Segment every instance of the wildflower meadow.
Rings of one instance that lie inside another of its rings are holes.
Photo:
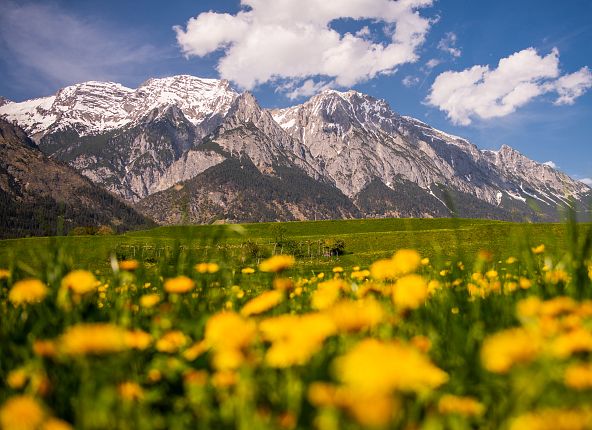
[[[219,254],[204,260],[192,250],[179,247],[157,258],[122,258],[113,253],[105,270],[89,269],[55,251],[41,269],[24,270],[26,264],[0,269],[0,428],[4,430],[129,429],[390,429],[592,429],[592,234],[588,225],[567,227],[566,247],[560,250],[538,241],[501,256],[483,247],[464,261],[452,254],[430,255],[408,247],[393,248],[387,257],[375,259],[364,265],[342,265],[337,257],[323,270],[303,269],[298,258],[281,251],[240,264]]]

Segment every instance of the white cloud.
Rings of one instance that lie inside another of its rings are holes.
[[[364,37],[372,35],[368,26],[365,26],[362,28],[354,34],[358,37]]]
[[[548,161],[541,164],[546,165],[554,169],[558,169],[556,168],[558,167],[556,163],[552,161]]]
[[[407,87],[411,87],[417,85],[420,81],[419,77],[414,76],[410,75],[408,75],[404,77],[402,81],[403,85]]]
[[[559,53],[557,49],[545,56],[540,56],[534,48],[528,48],[501,59],[495,69],[485,66],[477,65],[459,72],[449,71],[442,73],[436,78],[426,99],[427,103],[444,111],[454,124],[469,125],[474,118],[487,119],[506,116],[540,95],[549,92],[556,92],[559,96],[555,103],[560,104],[572,103],[588,89],[592,86],[592,76],[586,67],[578,72],[560,77],[559,64]]]
[[[454,32],[450,32],[445,34],[445,35],[439,42],[437,46],[440,50],[448,53],[452,56],[456,58],[461,57],[462,53],[460,49],[456,47],[457,40],[457,36]]]
[[[381,74],[392,72],[400,65],[416,61],[418,57],[416,51],[423,43],[431,24],[430,20],[421,16],[417,10],[431,5],[434,0],[350,0],[346,2],[339,0],[241,0],[243,9],[235,15],[207,12],[190,19],[185,27],[175,26],[178,44],[187,56],[203,56],[219,50],[224,51],[217,67],[221,77],[231,80],[241,87],[249,89],[266,82],[288,79],[300,83],[303,93],[321,83],[307,82],[311,78],[320,77],[322,81],[329,79],[331,85],[348,87]],[[390,40],[386,44],[372,40],[370,30],[363,28],[355,34],[348,33],[342,34],[331,28],[331,22],[340,19],[364,20],[369,19],[382,24]]]
[[[135,77],[140,69],[144,75],[146,67],[163,53],[141,41],[141,36],[125,31],[109,27],[104,24],[65,11],[52,4],[25,3],[21,4],[11,1],[2,1],[2,13],[0,13],[0,48],[3,52],[1,61],[10,61],[10,68],[14,82],[21,82],[28,87],[35,85],[42,90],[93,79],[102,80],[120,80]]]
[[[592,187],[592,178],[584,178],[580,179],[580,181],[581,182],[589,186],[590,187]]]
[[[584,67],[578,71],[568,75],[563,76],[555,82],[554,86],[559,96],[555,102],[558,105],[563,105],[565,104],[570,105],[574,103],[576,98],[584,94],[588,89],[592,87],[592,72],[586,67]]]
[[[429,70],[430,70],[441,64],[441,61],[435,58],[433,58],[426,62],[425,67]]]
[[[299,87],[293,88],[288,92],[286,94],[287,97],[292,100],[297,99],[303,97],[309,97],[316,94],[321,91],[327,89],[332,88],[332,83],[324,81],[321,81],[316,83],[311,79],[307,79],[309,80],[304,81]]]

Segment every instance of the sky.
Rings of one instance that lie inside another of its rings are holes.
[[[149,78],[182,74],[230,80],[237,90],[251,90],[264,108],[282,107],[301,103],[324,88],[354,89],[387,101],[396,113],[413,116],[441,130],[467,138],[481,148],[497,150],[503,143],[513,147],[536,161],[547,162],[575,178],[592,183],[592,0],[508,0],[486,1],[464,0],[194,0],[93,1],[77,0],[0,0],[0,95],[16,101],[54,94],[61,87],[89,80],[109,80],[134,88]]]

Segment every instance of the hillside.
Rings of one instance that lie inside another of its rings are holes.
[[[67,232],[75,226],[108,226],[117,232],[142,227],[150,226],[151,222],[114,196],[100,188],[71,168],[44,155],[26,135],[23,130],[0,119],[0,216],[2,223],[0,230],[0,237],[5,238],[35,235],[53,235]]]

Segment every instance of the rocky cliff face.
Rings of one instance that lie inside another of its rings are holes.
[[[498,151],[483,151],[466,140],[435,129],[418,120],[396,114],[386,102],[355,91],[324,91],[299,106],[270,111],[261,108],[250,93],[238,94],[224,81],[182,76],[149,80],[135,90],[113,83],[87,82],[62,89],[52,97],[0,105],[0,117],[19,123],[37,143],[40,149],[51,157],[68,163],[96,183],[131,202],[138,202],[157,193],[163,201],[173,202],[179,190],[180,184],[201,177],[186,188],[198,193],[198,183],[214,194],[203,178],[215,183],[214,176],[223,174],[223,167],[235,169],[253,168],[287,194],[274,197],[276,202],[291,200],[299,219],[311,216],[304,208],[311,201],[301,199],[294,203],[294,188],[280,186],[276,181],[306,177],[311,181],[297,181],[339,203],[336,211],[316,209],[327,216],[447,216],[454,212],[460,215],[512,219],[557,219],[557,206],[564,206],[571,201],[585,205],[590,197],[590,188],[560,172],[530,159],[505,145]],[[231,181],[218,182],[220,187],[246,192],[240,180],[257,188],[256,174],[242,175],[230,175]],[[216,203],[218,209],[203,217],[198,216],[194,204],[193,219],[202,221],[223,214],[233,219],[232,211]],[[264,218],[292,219],[277,204]],[[171,223],[174,216],[161,221]],[[149,205],[141,205],[149,213]]]
[[[566,204],[569,199],[580,200],[590,191],[587,186],[548,166],[533,161],[505,145],[498,151],[482,151],[466,140],[435,129],[420,121],[395,114],[385,102],[354,91],[344,93],[330,90],[323,92],[301,105],[272,112],[275,120],[291,135],[309,148],[316,162],[325,167],[325,171],[343,193],[353,198],[360,195],[371,182],[377,180],[393,191],[401,180],[415,184],[435,198],[439,198],[437,188],[457,191],[491,205],[507,210],[529,212],[527,200],[533,199],[546,206]]]

